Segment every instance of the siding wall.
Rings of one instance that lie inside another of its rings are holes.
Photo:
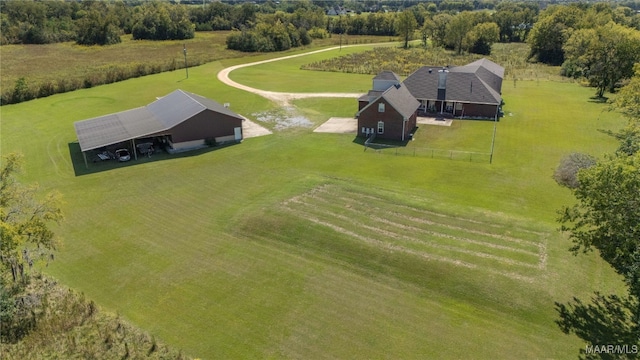
[[[168,131],[172,135],[173,143],[178,143],[213,138],[229,136],[234,136],[234,127],[242,127],[242,120],[227,115],[214,112],[210,110],[205,110],[199,114],[185,121]]]
[[[467,117],[494,118],[496,114],[497,110],[497,105],[475,104],[464,104],[463,106],[464,112],[462,116]]]
[[[379,138],[402,141],[403,117],[398,112],[383,99],[379,99],[361,113],[358,118],[358,136],[366,136],[366,133],[362,133],[362,128],[373,128],[376,133],[376,138]],[[416,113],[414,112],[413,114],[405,124],[404,129],[404,139],[408,140],[410,134],[416,126]],[[384,121],[384,134],[377,134],[378,125],[378,121]],[[378,103],[385,103],[385,112],[378,112]]]

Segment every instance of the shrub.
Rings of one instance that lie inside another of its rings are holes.
[[[13,92],[12,97],[12,102],[15,103],[26,101],[30,100],[36,97],[34,92],[30,89],[24,77],[21,77],[16,81]]]
[[[562,158],[553,175],[554,180],[560,185],[573,189],[579,185],[579,178],[578,174],[581,169],[588,168],[592,166],[596,163],[596,159],[591,155],[580,153],[572,153]]]
[[[45,81],[39,85],[38,96],[39,97],[46,97],[54,94],[56,91],[55,85],[50,81]]]

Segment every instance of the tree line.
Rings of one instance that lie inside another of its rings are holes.
[[[617,6],[607,3],[577,4],[551,6],[540,14],[527,40],[531,48],[530,59],[553,65],[562,65],[562,75],[577,78],[586,78],[591,86],[597,87],[597,97],[603,97],[606,91],[614,92],[624,79],[630,78],[633,74],[633,65],[640,61],[640,14],[628,7]]]
[[[164,40],[193,38],[195,29],[187,6],[158,2],[150,2],[135,6],[131,6],[121,1],[112,2],[90,1],[74,2],[42,1],[0,1],[0,44],[42,44],[69,41],[74,41],[82,45],[108,45],[119,43],[121,34],[132,34],[134,39]]]

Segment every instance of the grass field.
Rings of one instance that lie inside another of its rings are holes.
[[[262,59],[278,56],[282,54],[248,54],[226,49],[226,38],[230,31],[218,31],[214,32],[197,32],[195,38],[187,40],[166,41],[132,40],[132,35],[123,35],[121,43],[108,46],[83,46],[70,42],[40,45],[0,45],[0,89],[3,93],[14,88],[16,80],[24,76],[28,87],[37,88],[39,84],[48,83],[55,84],[61,80],[82,84],[85,79],[91,79],[94,74],[104,74],[116,66],[128,71],[136,68],[141,65],[148,67],[169,68],[184,67],[183,47],[186,46],[188,53],[188,65],[200,64],[223,59],[246,58],[252,56]],[[388,37],[374,36],[345,36],[343,40],[344,44],[380,43],[393,40]],[[311,45],[302,48],[292,49],[288,52],[304,51],[330,45],[338,45],[339,38],[316,39]]]
[[[140,106],[179,87],[230,104],[233,110],[245,115],[272,110],[274,106],[262,98],[221,85],[215,74],[237,58],[193,68],[187,81],[179,70],[0,108],[2,118],[0,151],[23,151],[26,160],[25,181],[38,181],[44,190],[58,189],[64,195],[66,220],[56,230],[65,243],[48,273],[189,355],[210,358],[573,358],[583,345],[576,337],[563,335],[555,324],[554,302],[588,296],[591,291],[617,292],[621,284],[610,268],[595,255],[571,257],[568,240],[556,231],[555,210],[572,201],[569,192],[555,184],[550,175],[561,157],[574,150],[599,156],[616,148],[614,140],[596,129],[619,129],[625,122],[619,115],[604,111],[606,105],[588,101],[593,90],[568,83],[525,81],[503,86],[506,116],[498,123],[494,164],[401,156],[386,156],[366,151],[349,135],[312,133],[312,128],[290,129],[221,149],[104,168],[76,177],[68,148],[75,140],[73,121]],[[246,83],[259,88],[325,91],[332,81],[356,89],[370,87],[370,78],[295,70],[301,58],[271,65],[282,76],[275,84]],[[422,132],[414,143],[429,142],[431,147],[484,147],[493,122],[477,122],[467,125]],[[350,116],[356,111],[356,100],[307,99],[294,102],[301,112],[317,125],[330,116]],[[231,76],[236,82],[251,77],[251,72],[271,70],[267,66]],[[335,51],[312,56],[335,57]]]

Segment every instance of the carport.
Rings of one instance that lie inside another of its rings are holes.
[[[180,90],[176,90],[146,106],[73,123],[86,167],[88,167],[87,152],[120,143],[130,142],[133,155],[137,159],[136,139],[152,137],[164,137],[173,151],[182,151],[204,147],[207,141],[213,140],[217,143],[238,142],[242,141],[242,117],[224,106],[214,101],[198,95]]]

